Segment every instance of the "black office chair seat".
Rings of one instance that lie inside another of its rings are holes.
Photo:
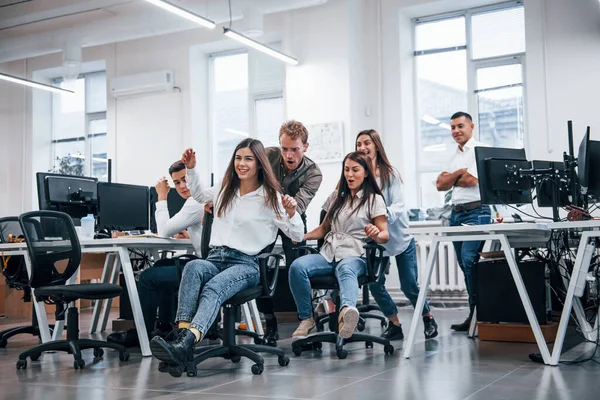
[[[55,299],[59,299],[63,302],[69,302],[81,299],[95,300],[113,298],[121,295],[123,290],[121,286],[113,284],[103,283],[99,283],[95,284],[85,284],[58,286],[48,286],[40,287],[35,290],[36,297],[47,297]]]
[[[252,301],[261,296],[263,292],[263,288],[261,285],[251,288],[245,289],[235,295],[223,304],[228,304],[236,306]]]

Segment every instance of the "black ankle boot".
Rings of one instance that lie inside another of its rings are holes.
[[[279,340],[279,336],[277,326],[273,327],[271,326],[267,326],[265,332],[263,339],[264,344],[269,346],[276,347],[277,345],[277,340]]]
[[[426,339],[430,339],[435,338],[438,334],[438,327],[433,317],[425,316],[423,317],[424,327],[424,334]]]
[[[451,329],[458,332],[464,332],[468,331],[470,327],[471,321],[472,316],[470,314],[469,317],[463,322],[459,324],[455,324],[451,325]]]
[[[150,343],[151,352],[156,358],[167,363],[169,367],[168,372],[175,377],[179,377],[183,372],[189,359],[193,356],[193,351],[196,340],[196,336],[188,329],[180,329],[175,335],[172,341],[168,342],[164,339],[157,336],[152,339]]]

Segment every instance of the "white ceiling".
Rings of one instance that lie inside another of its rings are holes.
[[[60,51],[64,43],[73,43],[85,47],[134,39],[196,28],[195,24],[165,11],[143,0],[0,0],[0,62],[22,59]],[[328,0],[231,0],[233,20],[241,19],[248,9],[257,10],[262,14],[267,14],[323,4]],[[175,4],[218,23],[226,23],[229,19],[229,11],[228,0],[170,0]]]

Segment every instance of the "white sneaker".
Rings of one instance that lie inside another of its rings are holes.
[[[352,336],[358,323],[359,317],[359,313],[356,307],[346,306],[340,312],[338,319],[338,324],[339,336],[346,339]]]

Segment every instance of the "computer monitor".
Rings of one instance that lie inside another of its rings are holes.
[[[548,170],[552,169],[558,173],[559,191],[558,190],[559,195],[556,206],[560,207],[564,207],[570,204],[569,197],[569,175],[565,167],[564,162],[546,161],[534,160],[531,167],[535,170]],[[551,176],[543,177],[537,177],[535,187],[536,191],[537,205],[540,207],[553,207],[553,186],[555,181]]]
[[[590,131],[589,126],[579,147],[578,162],[578,176],[582,194],[590,196],[596,199],[600,199],[600,141],[594,141],[590,140]]]
[[[125,184],[98,182],[98,218],[97,225],[99,229],[105,229],[109,231],[141,231],[149,229],[149,188],[145,186],[141,186]]]
[[[475,153],[478,175],[480,195],[482,203],[491,205],[498,204],[524,204],[532,202],[531,191],[533,185],[531,177],[521,177],[518,170],[530,170],[530,163],[527,161],[524,149],[520,149],[485,147],[480,146],[475,148]]]
[[[36,176],[39,210],[51,210],[64,212],[71,216],[75,223],[79,224],[79,219],[88,214],[95,214],[97,203],[97,178],[59,174],[38,172]]]
[[[171,188],[167,196],[167,206],[170,219],[181,210],[187,199],[182,198],[175,189]],[[150,187],[150,228],[152,232],[157,233],[157,228],[155,216],[156,207],[156,203],[158,200],[158,196],[155,187]]]

